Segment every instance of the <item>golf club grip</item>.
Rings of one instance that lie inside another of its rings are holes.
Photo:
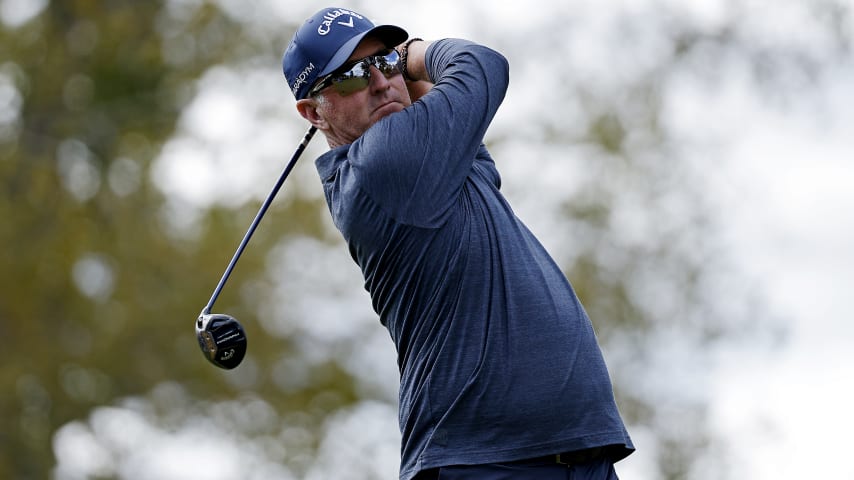
[[[209,314],[214,304],[232,271],[237,261],[245,248],[263,216],[271,204],[281,187],[310,141],[317,129],[313,124],[308,130],[268,196],[263,203],[229,263],[207,304],[201,314]]]

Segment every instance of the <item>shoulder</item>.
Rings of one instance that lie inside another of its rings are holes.
[[[334,148],[318,157],[315,161],[315,166],[318,172],[321,181],[325,183],[329,179],[335,175],[343,163],[347,161],[350,145],[346,145],[340,147]]]

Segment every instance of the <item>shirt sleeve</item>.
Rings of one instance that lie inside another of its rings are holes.
[[[399,222],[422,227],[435,227],[442,224],[461,191],[481,147],[485,133],[505,95],[509,80],[508,62],[500,53],[472,42],[456,39],[446,39],[432,43],[426,53],[426,67],[435,84],[430,92],[401,112],[386,117],[370,128],[350,149],[349,160],[363,190],[388,214]]]

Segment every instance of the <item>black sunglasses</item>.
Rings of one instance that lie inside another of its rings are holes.
[[[375,66],[387,79],[400,72],[399,67],[400,58],[396,50],[390,49],[374,55],[368,56],[345,65],[334,72],[322,78],[309,92],[308,96],[313,96],[331,85],[340,96],[346,96],[366,88],[370,81],[370,66]]]

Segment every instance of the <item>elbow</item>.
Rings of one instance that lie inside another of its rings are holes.
[[[483,64],[483,69],[488,75],[489,79],[496,87],[500,86],[501,90],[506,90],[509,84],[509,62],[503,54],[491,48],[483,46],[478,46],[482,50],[481,54],[477,56],[479,61]]]

